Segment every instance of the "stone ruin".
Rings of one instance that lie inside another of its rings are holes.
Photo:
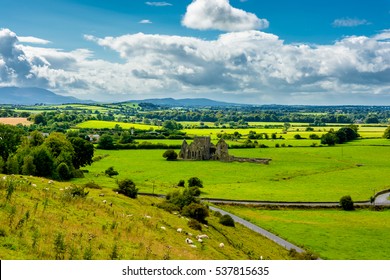
[[[251,158],[237,157],[229,155],[228,148],[228,144],[221,138],[215,146],[211,141],[210,137],[195,137],[192,143],[188,145],[186,140],[183,141],[179,155],[179,158],[186,160],[216,160],[230,162],[232,161],[257,163],[268,164],[271,159],[263,158]]]

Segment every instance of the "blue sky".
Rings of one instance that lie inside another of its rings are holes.
[[[0,0],[0,86],[36,86],[46,88],[60,94],[101,101],[115,101],[161,97],[188,98],[204,97],[233,102],[264,104],[275,103],[292,104],[390,104],[390,0],[363,1],[337,0],[317,1],[299,0],[295,1],[283,0],[264,1],[258,0],[174,0],[170,1],[112,0],[55,0]]]

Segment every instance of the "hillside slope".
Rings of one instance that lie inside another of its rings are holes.
[[[89,189],[89,194],[84,198],[71,197],[68,192],[70,183],[50,182],[46,179],[23,176],[0,176],[0,259],[126,259],[166,259],[257,259],[261,256],[265,259],[289,259],[288,252],[271,241],[239,225],[233,228],[223,226],[218,223],[218,219],[211,214],[208,227],[203,226],[202,232],[191,229],[187,226],[187,219],[167,212],[155,207],[162,199],[139,196],[136,200],[115,193],[110,189]],[[207,234],[210,238],[201,243],[197,242],[195,238],[196,234]],[[193,240],[196,248],[189,247],[184,240],[188,237]],[[183,228],[183,233],[177,232],[177,228]],[[221,242],[225,244],[224,248],[218,247]],[[193,234],[193,238],[187,234]]]

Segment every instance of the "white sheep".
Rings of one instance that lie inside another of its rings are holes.
[[[159,227],[163,230],[166,230],[166,227],[163,226]]]
[[[2,179],[3,180],[5,181],[7,178],[7,176],[3,176]]]
[[[105,200],[102,201],[105,205],[107,201]]]
[[[202,243],[204,241],[200,238],[199,238],[196,240],[200,243]]]
[[[220,248],[224,248],[225,244],[224,246],[224,243],[220,243],[219,246]]]
[[[64,189],[62,188],[58,189],[61,191],[64,191]]]
[[[194,248],[198,247],[196,245],[192,244],[191,243],[190,247]]]
[[[188,232],[187,235],[191,237],[193,236],[193,234]]]
[[[100,197],[104,197],[106,195],[102,193],[99,194]]]
[[[197,235],[196,238],[199,239],[199,238],[202,239],[209,239],[209,237],[205,234],[201,234],[203,235]]]
[[[54,183],[51,179],[50,181],[49,179],[48,184],[53,184]]]
[[[182,228],[178,228],[177,231],[178,233],[182,233]]]
[[[30,185],[33,187],[37,187],[37,185],[35,184]]]
[[[147,215],[143,216],[147,219],[151,219],[151,216]]]
[[[191,239],[187,238],[186,238],[185,242],[188,244],[193,244],[193,241]]]

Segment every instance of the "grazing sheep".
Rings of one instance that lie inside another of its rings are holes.
[[[51,179],[50,181],[49,179],[48,184],[53,184],[54,183]]]
[[[105,205],[107,201],[105,200],[102,201]]]
[[[159,227],[163,230],[166,230],[166,227],[163,226]]]
[[[187,238],[186,238],[185,242],[188,244],[193,244],[193,241],[191,239]]]
[[[196,238],[199,239],[199,238],[202,239],[209,239],[209,237],[205,234],[201,234],[203,235],[197,235]]]
[[[64,189],[62,188],[58,189],[61,191],[64,191]]]
[[[182,233],[182,228],[178,228],[177,231],[178,233]]]
[[[191,233],[187,233],[188,236],[192,237],[194,235]]]
[[[7,176],[3,176],[2,179],[2,180],[6,180],[7,178]]]
[[[208,225],[204,224],[203,226],[206,228],[208,228]]]
[[[109,205],[112,207],[113,205],[113,203],[111,201]]]
[[[263,256],[260,256],[260,260],[263,260]]]
[[[106,195],[102,193],[99,194],[100,197],[104,197]]]
[[[204,241],[200,238],[196,240],[200,243],[201,243]]]
[[[148,219],[151,219],[151,216],[147,215],[143,216]]]
[[[35,184],[30,185],[33,187],[37,187],[37,185]]]
[[[224,248],[225,244],[224,246],[224,243],[220,243],[219,246],[220,248]]]
[[[194,248],[198,247],[196,245],[192,244],[191,243],[190,247]]]

